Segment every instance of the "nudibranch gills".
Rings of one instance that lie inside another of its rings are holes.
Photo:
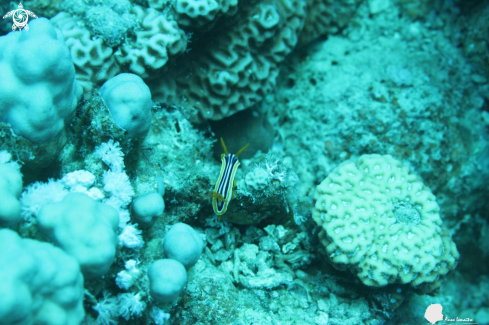
[[[233,188],[236,184],[235,179],[235,175],[240,163],[237,157],[248,147],[249,143],[241,149],[235,154],[230,154],[228,151],[222,138],[221,139],[221,143],[225,152],[221,156],[222,166],[215,188],[210,194],[212,198],[212,204],[215,214],[218,215],[220,221],[220,216],[226,212],[228,205],[233,196]]]

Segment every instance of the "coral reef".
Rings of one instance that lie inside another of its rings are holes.
[[[2,266],[0,273],[2,279],[0,283],[0,290],[4,296],[3,302],[0,307],[0,318],[3,324],[8,325],[31,322],[35,323],[58,324],[68,323],[73,324],[80,324],[85,314],[83,306],[83,278],[76,260],[71,256],[49,243],[45,243],[30,239],[21,238],[17,233],[9,229],[0,229],[0,242],[3,248],[0,259]]]
[[[362,0],[344,0],[340,1],[330,0],[306,0],[307,6],[307,14],[305,24],[299,38],[299,45],[305,45],[317,39],[322,36],[337,34],[341,30],[345,28],[355,13]]]
[[[302,46],[321,36],[334,33],[344,28],[357,9],[359,1],[345,1],[339,2],[315,1],[276,0],[264,2],[251,1],[238,5],[238,1],[149,1],[150,9],[139,5],[130,6],[128,0],[120,3],[109,2],[69,0],[62,6],[68,13],[61,13],[52,19],[54,24],[61,29],[73,56],[79,78],[88,97],[94,88],[121,71],[135,73],[147,81],[157,101],[184,106],[188,109],[197,109],[200,113],[194,121],[205,119],[219,120],[251,107],[272,91],[282,62],[295,47],[299,38]]]
[[[302,181],[302,193],[312,195],[316,184],[323,180],[342,161],[368,153],[389,154],[410,165],[434,193],[441,208],[441,214],[450,227],[457,223],[457,215],[477,210],[483,206],[487,195],[485,183],[488,179],[487,138],[484,131],[487,126],[483,94],[474,84],[471,71],[461,49],[452,44],[444,34],[428,28],[420,22],[401,18],[402,24],[392,17],[400,13],[397,7],[385,11],[374,20],[364,19],[346,28],[343,36],[331,36],[327,41],[316,46],[305,60],[293,58],[293,69],[285,71],[274,101],[270,107],[277,119],[274,128],[280,127],[280,140],[287,154],[297,157],[292,163]],[[368,6],[360,6],[359,15],[365,17],[371,15]],[[432,40],[429,44],[422,41],[428,38]],[[305,136],[298,136],[306,131]]]
[[[421,324],[428,305],[441,304],[446,318],[472,318],[480,324],[488,323],[488,233],[489,128],[486,35],[488,3],[483,1],[381,0],[246,0],[69,0],[63,1],[25,0],[24,6],[43,18],[29,20],[30,29],[0,37],[0,84],[0,240],[5,253],[0,255],[0,324],[83,324],[87,325],[256,324],[344,325]],[[223,215],[213,213],[214,186],[220,174],[221,136],[233,154],[249,143],[239,160],[239,169],[226,177],[229,203]],[[1,20],[0,32],[11,32],[12,21]],[[18,3],[0,3],[0,10],[16,10]],[[35,126],[26,134],[17,123]]]
[[[201,28],[209,29],[218,18],[224,15],[231,16],[235,15],[238,9],[238,0],[177,0],[174,3],[174,8],[177,15],[177,21],[180,25],[194,29]]]
[[[235,15],[230,26],[225,28],[226,32],[211,32],[202,39],[198,43],[212,39],[212,47],[194,50],[188,54],[185,61],[192,63],[180,65],[162,79],[149,83],[156,101],[173,102],[183,96],[185,105],[197,108],[204,119],[218,120],[250,107],[264,98],[272,89],[279,71],[280,64],[295,46],[305,19],[305,4],[300,1],[287,1],[263,2],[251,1]],[[179,93],[171,93],[175,88]]]
[[[16,163],[10,162],[11,155],[5,151],[0,151],[0,227],[7,227],[16,225],[20,220],[21,204],[20,206],[19,198],[22,191],[22,175],[19,170],[19,167]]]
[[[417,291],[430,294],[439,289],[445,276],[456,267],[459,254],[446,228],[443,227],[435,197],[415,174],[389,155],[362,155],[356,162],[349,160],[337,166],[317,188],[315,194],[316,204],[312,215],[315,222],[322,228],[319,237],[326,249],[328,258],[337,269],[348,269],[355,273],[364,284],[377,287],[393,283],[408,284]]]
[[[125,130],[131,138],[142,138],[148,133],[151,123],[151,111],[153,104],[149,88],[139,76],[132,74],[124,73],[116,76],[104,83],[100,89],[100,94],[104,102],[118,126]]]
[[[82,93],[82,89],[75,79],[75,73],[70,55],[61,37],[46,18],[39,18],[31,22],[31,27],[36,26],[29,34],[11,33],[0,38],[0,48],[2,52],[0,59],[0,67],[3,77],[0,82],[0,122],[8,124],[15,135],[26,139],[32,143],[30,147],[37,157],[37,165],[45,167],[54,160],[66,141],[66,128],[73,116],[78,102]],[[16,140],[11,143],[6,143],[5,149],[13,150]],[[36,145],[42,145],[41,149],[32,148]]]
[[[32,32],[27,34],[11,33],[0,38],[0,47],[2,51],[0,62],[3,77],[1,87],[2,91],[0,95],[2,99],[0,109],[2,122],[9,123],[16,134],[25,138],[36,144],[45,143],[61,136],[65,128],[73,116],[80,94],[80,90],[76,80],[71,58],[64,43],[48,20],[40,18],[31,22]],[[33,103],[32,96],[36,99]]]
[[[79,262],[81,271],[87,280],[105,275],[109,269],[115,257],[117,241],[116,233],[119,222],[119,216],[116,209],[96,201],[82,193],[70,193],[60,202],[47,204],[42,207],[36,216],[38,230]]]
[[[79,25],[77,20],[69,14],[65,12],[61,12],[49,20],[53,25],[61,31],[67,46],[68,47],[76,70],[77,80],[83,88],[85,96],[90,97],[95,85],[100,85],[106,80],[114,76],[120,72],[120,68],[114,58],[112,48],[103,42],[102,38],[93,37],[89,30],[84,27]]]
[[[164,66],[171,56],[175,56],[184,52],[187,45],[187,40],[184,32],[180,29],[175,21],[168,17],[163,16],[156,10],[149,8],[146,9],[139,6],[135,6],[130,10],[137,18],[140,23],[140,28],[136,30],[133,37],[129,39],[121,46],[116,54],[116,58],[121,65],[126,65],[132,73],[136,73],[143,78],[148,78],[154,75],[156,70]]]

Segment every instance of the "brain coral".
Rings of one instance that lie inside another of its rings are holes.
[[[123,44],[116,53],[116,58],[121,65],[126,65],[130,71],[138,75],[143,78],[148,78],[156,70],[164,66],[170,57],[175,56],[184,52],[187,45],[187,40],[184,32],[180,29],[175,21],[168,17],[153,9],[134,6],[131,10],[132,14],[136,15],[137,19],[140,23],[140,28],[136,31],[134,36]]]
[[[85,96],[90,97],[94,87],[100,85],[106,80],[116,75],[120,72],[120,68],[114,57],[112,48],[106,45],[101,37],[93,37],[91,33],[69,14],[65,12],[61,12],[50,20],[53,25],[61,30],[67,47],[69,48],[71,56],[76,72],[76,78],[83,88]]]
[[[304,45],[313,41],[322,35],[335,34],[346,26],[357,10],[358,6],[362,3],[362,0],[306,0],[307,6],[307,16],[305,24],[299,39],[299,45]]]
[[[233,20],[224,22],[218,31],[214,30],[210,32],[200,41],[205,42],[203,50],[194,49],[186,58],[185,63],[181,60],[178,67],[164,77],[149,83],[154,100],[168,103],[183,96],[187,105],[198,109],[204,119],[219,120],[232,115],[251,106],[264,98],[274,87],[281,63],[296,45],[305,20],[305,3],[298,0],[277,0],[273,1],[250,1],[240,9]],[[175,94],[176,88],[179,93]]]
[[[306,0],[307,6],[307,19],[300,37],[299,42],[300,45],[304,45],[316,39],[320,36],[328,34],[336,34],[348,24],[351,18],[355,13],[362,0]]]
[[[316,202],[312,217],[322,229],[318,236],[326,249],[329,260],[337,269],[353,271],[365,285],[378,287],[393,283],[408,284],[420,293],[432,293],[440,287],[445,275],[456,267],[459,254],[447,230],[443,227],[439,214],[439,208],[434,195],[411,170],[389,155],[363,155],[356,161],[349,160],[336,167],[316,189],[315,198]]]
[[[231,16],[237,13],[238,0],[177,0],[174,2],[174,6],[177,16],[177,21],[180,25],[194,27],[196,28],[205,26],[214,21],[222,15],[227,15]]]

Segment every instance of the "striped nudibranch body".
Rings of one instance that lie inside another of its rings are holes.
[[[233,154],[224,155],[224,153],[221,158],[222,164],[221,171],[217,182],[215,188],[214,192],[222,196],[223,200],[218,198],[214,197],[212,203],[214,212],[219,216],[225,213],[228,205],[232,197],[233,191],[234,181],[235,175],[240,163],[236,156]]]
[[[219,216],[223,215],[226,211],[229,203],[233,196],[233,189],[235,185],[235,176],[240,163],[237,157],[248,145],[248,144],[235,154],[230,154],[228,151],[221,137],[221,143],[224,149],[224,154],[221,155],[221,160],[222,164],[220,173],[214,190],[210,194],[212,198],[212,204],[215,214]]]

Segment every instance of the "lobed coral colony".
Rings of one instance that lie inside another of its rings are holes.
[[[329,325],[434,324],[440,320],[489,324],[489,33],[489,5],[488,1],[372,0],[29,0],[1,2],[0,50],[0,325],[170,325]]]

